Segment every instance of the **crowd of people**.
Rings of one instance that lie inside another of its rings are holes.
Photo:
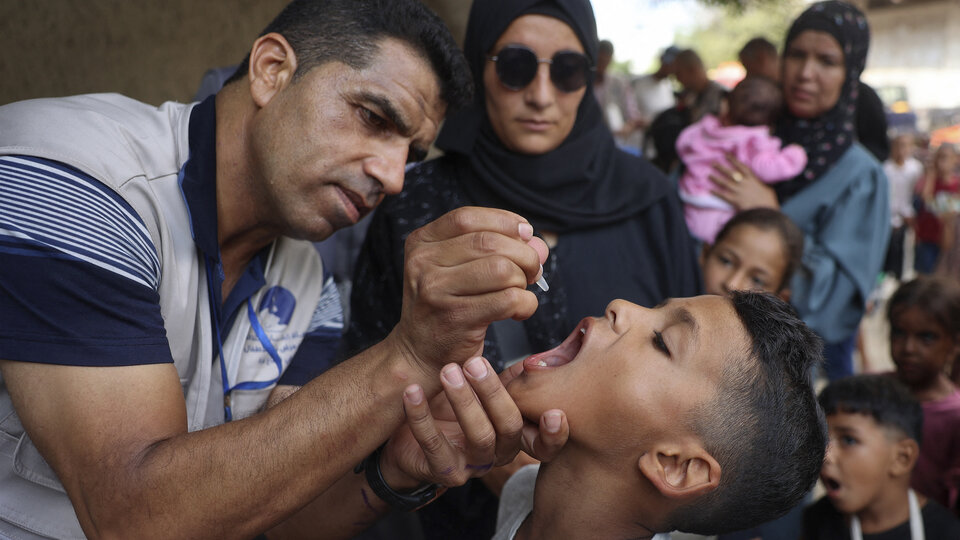
[[[487,0],[473,3],[461,51],[440,19],[416,0],[293,0],[253,43],[240,65],[196,103],[152,106],[113,93],[33,100],[0,106],[0,538],[86,538],[119,537],[437,539],[666,538],[673,530],[732,539],[960,538],[960,181],[957,150],[947,145],[921,153],[912,134],[878,135],[875,93],[860,81],[870,44],[868,19],[852,4],[834,0],[813,3],[792,22],[781,49],[761,37],[746,42],[739,55],[748,75],[731,90],[711,80],[697,51],[668,47],[656,72],[629,80],[610,71],[613,43],[600,40],[590,0]],[[853,361],[862,319],[884,274],[898,286],[885,305],[893,372],[866,375]],[[433,143],[443,155],[425,160]]]

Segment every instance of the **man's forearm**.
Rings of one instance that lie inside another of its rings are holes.
[[[247,419],[187,434],[183,423],[170,421],[170,415],[156,420],[143,416],[128,424],[129,411],[116,411],[116,420],[75,427],[88,433],[60,443],[72,449],[57,449],[57,437],[43,434],[46,418],[26,416],[25,425],[62,480],[88,537],[133,537],[236,538],[254,536],[286,518],[323,493],[391,434],[402,421],[401,393],[412,381],[434,387],[422,379],[426,371],[409,369],[390,346],[377,346],[324,374],[272,408]],[[128,397],[137,394],[136,386],[141,385],[147,397],[154,397],[141,379],[121,380],[112,382],[129,393],[106,396],[89,394],[90,401],[101,410],[113,398],[123,410],[142,406]],[[21,386],[22,410],[36,410],[39,404],[26,396],[35,388]],[[93,387],[104,388],[110,374],[85,371]],[[22,378],[39,385],[44,373],[32,373],[36,376]],[[18,369],[38,366],[5,366],[5,377]],[[70,430],[70,425],[56,427],[60,433]],[[150,415],[162,409],[143,408]],[[170,381],[165,381],[165,396],[169,394]],[[64,399],[76,401],[80,396],[67,395]],[[332,513],[326,517],[335,522],[339,517]]]

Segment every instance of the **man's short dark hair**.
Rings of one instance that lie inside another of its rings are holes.
[[[472,99],[471,76],[464,57],[441,19],[417,0],[292,0],[260,34],[279,33],[289,42],[296,55],[298,63],[295,80],[313,68],[331,61],[340,61],[356,69],[362,69],[369,65],[379,51],[379,42],[385,38],[395,38],[409,45],[429,62],[438,79],[442,99],[447,105],[448,113],[468,105]],[[227,83],[245,78],[249,68],[249,53]]]
[[[750,59],[759,57],[761,55],[768,55],[774,57],[778,57],[778,52],[776,46],[766,38],[762,37],[756,37],[749,40],[738,53],[738,58],[743,58]]]
[[[710,249],[717,245],[735,229],[742,225],[750,225],[764,231],[776,231],[783,243],[785,266],[781,282],[777,288],[777,293],[788,286],[792,277],[801,264],[804,250],[804,235],[797,225],[787,216],[780,211],[769,208],[755,208],[736,213],[723,227],[717,235],[713,245]]]
[[[723,468],[717,489],[673,513],[668,524],[670,528],[701,534],[716,534],[744,529],[779,517],[795,506],[812,487],[819,475],[827,443],[826,424],[812,385],[812,371],[822,360],[822,341],[797,316],[788,304],[770,293],[735,291],[731,298],[734,308],[752,340],[748,361],[732,360],[725,370],[715,398],[697,409],[690,417],[694,432],[700,436],[705,448]]]
[[[601,40],[598,45],[598,54],[606,54],[612,56],[614,53],[614,46],[612,42],[608,40]]]
[[[682,49],[676,56],[673,63],[678,67],[690,67],[703,68],[704,66],[702,59],[696,51],[692,49]]]
[[[819,402],[826,415],[841,413],[862,414],[871,417],[881,426],[892,429],[920,444],[922,437],[923,411],[920,404],[903,384],[890,375],[871,374],[849,376],[831,383],[820,393]]]

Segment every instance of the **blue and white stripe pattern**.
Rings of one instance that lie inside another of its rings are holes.
[[[332,275],[326,277],[321,295],[314,312],[309,326],[307,332],[313,334],[323,334],[330,333],[339,336],[343,329],[344,324],[342,307],[340,301],[339,293]]]
[[[56,162],[26,156],[0,156],[0,252],[32,256],[70,259],[84,261],[155,290],[159,286],[160,264],[155,247],[141,219],[113,190],[79,171]]]

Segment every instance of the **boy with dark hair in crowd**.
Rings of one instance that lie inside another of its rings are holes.
[[[858,375],[835,381],[822,391],[819,401],[827,416],[830,443],[820,476],[827,494],[805,512],[803,536],[804,540],[891,540],[960,538],[960,523],[945,508],[910,489],[910,476],[919,456],[923,418],[922,408],[903,385],[888,375]]]
[[[821,360],[821,342],[795,315],[786,303],[770,294],[734,291],[729,298],[710,295],[669,301],[651,310],[620,300],[610,303],[603,318],[586,318],[559,347],[530,357],[506,370],[507,388],[525,418],[539,418],[548,411],[562,409],[569,423],[569,441],[550,463],[525,467],[508,480],[502,493],[496,540],[543,538],[649,538],[658,532],[677,530],[708,534],[740,529],[777,517],[795,505],[815,482],[826,444],[825,424],[811,387],[810,368]]]

